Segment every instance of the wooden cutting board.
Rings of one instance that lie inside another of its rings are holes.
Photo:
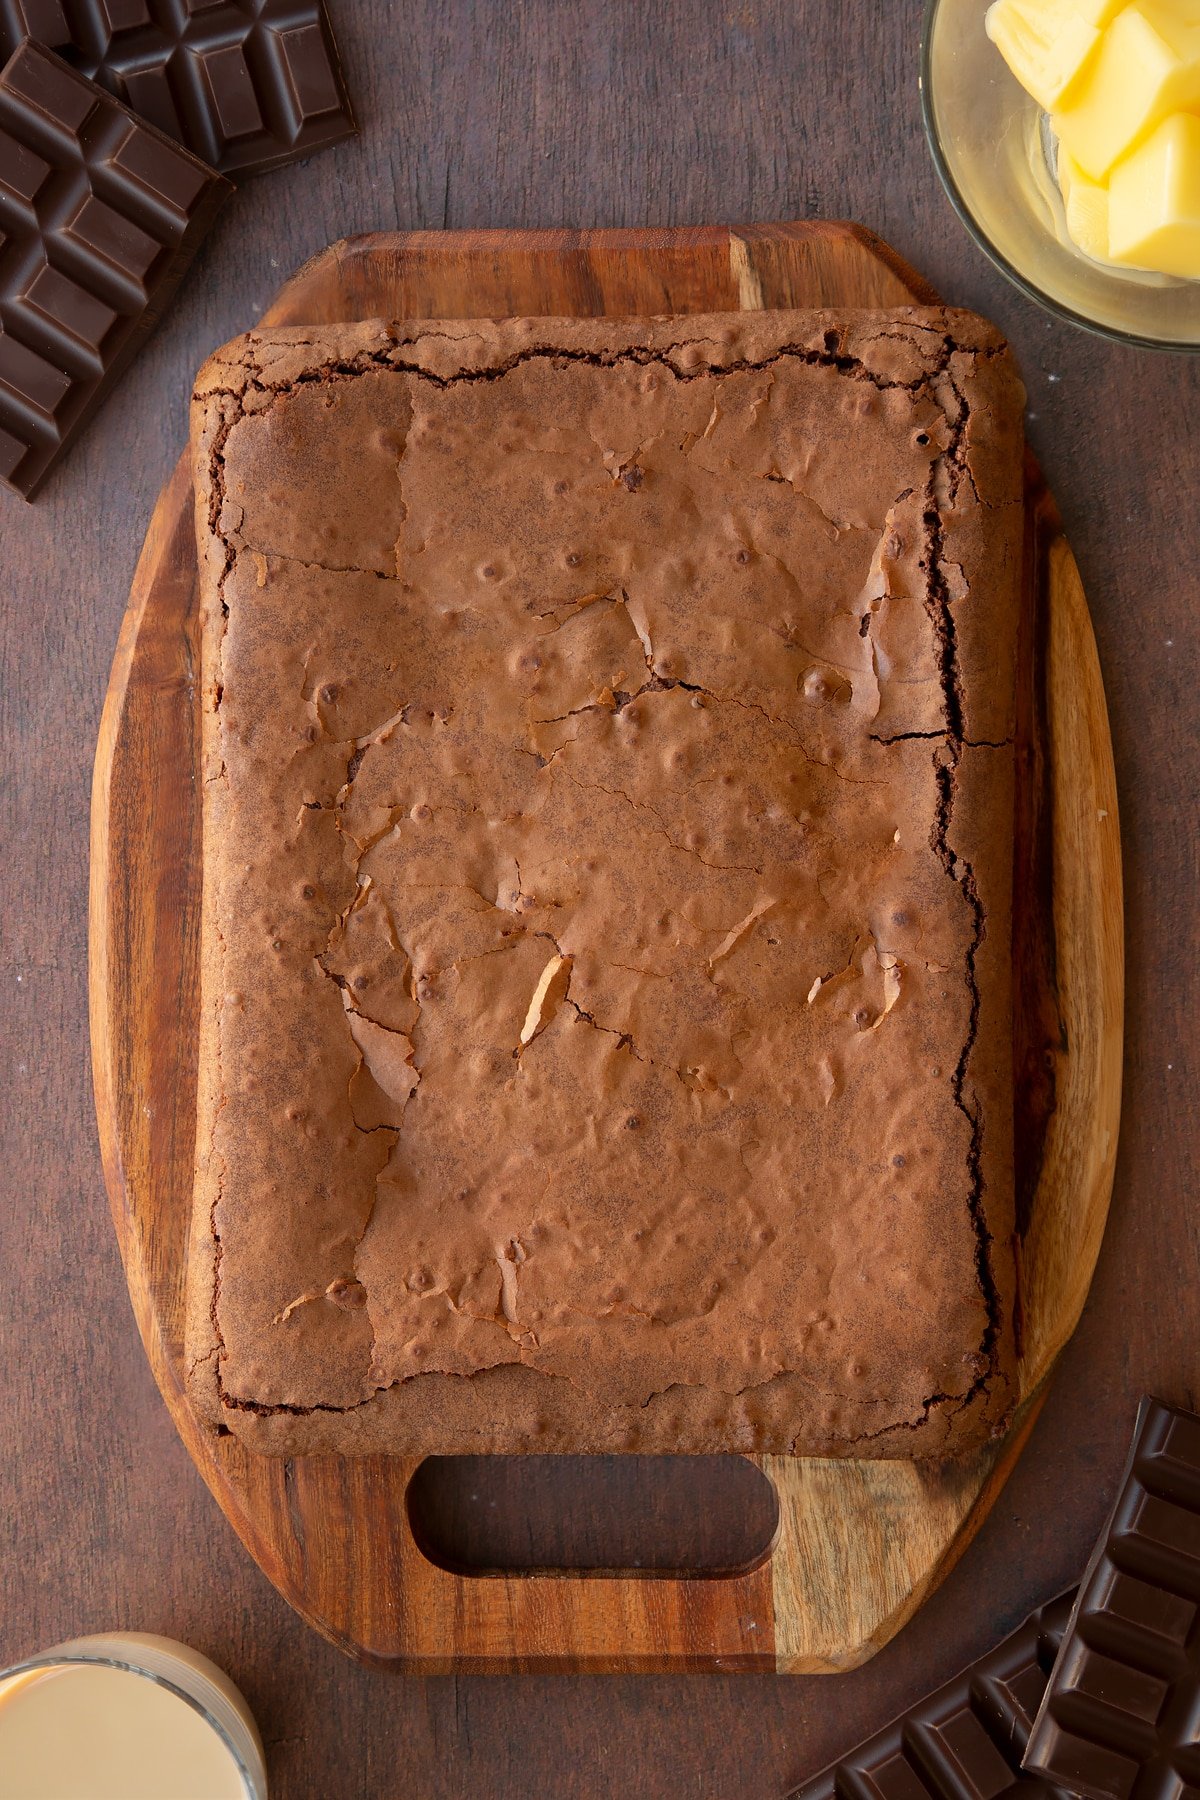
[[[290,1603],[330,1639],[361,1660],[410,1671],[844,1670],[863,1661],[899,1629],[970,1541],[1008,1473],[1037,1412],[1042,1386],[1083,1307],[1107,1212],[1118,1128],[1123,994],[1122,888],[1114,774],[1103,689],[1085,597],[1051,497],[1030,464],[1026,537],[1027,687],[1021,737],[1016,939],[1022,1406],[1010,1435],[956,1464],[754,1458],[775,1486],[780,1518],[772,1549],[757,1566],[715,1577],[611,1572],[462,1575],[434,1565],[416,1544],[405,1499],[416,1463],[395,1457],[263,1459],[195,1419],[184,1392],[182,1354],[186,1241],[192,1184],[197,1032],[200,841],[195,557],[188,472],[181,461],[154,512],[120,635],[101,727],[93,791],[90,970],[94,1078],[106,1180],[135,1315],[158,1384],[191,1456],[247,1548]],[[852,225],[810,222],[728,230],[419,233],[362,237],[335,245],[289,280],[266,315],[267,324],[518,314],[611,314],[826,305],[888,306],[935,299],[929,287],[874,236]]]

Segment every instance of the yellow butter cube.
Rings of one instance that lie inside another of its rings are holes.
[[[1112,166],[1172,112],[1200,109],[1200,7],[1192,0],[1141,0],[1121,11],[1101,36],[1099,47],[1066,97],[1053,112],[1053,127],[1070,155],[1093,180],[1103,180]]]
[[[1046,111],[1053,111],[1062,101],[1098,43],[1102,29],[1116,16],[1126,0],[995,0],[986,13],[986,30],[1021,84]]]
[[[1060,144],[1058,154],[1058,177],[1064,205],[1067,232],[1074,244],[1092,259],[1102,262],[1109,261],[1109,194],[1107,185],[1093,181]]]
[[[1200,278],[1200,116],[1178,112],[1161,123],[1149,138],[1114,167],[1110,179],[1109,216],[1109,255],[1114,262],[1184,277]]]

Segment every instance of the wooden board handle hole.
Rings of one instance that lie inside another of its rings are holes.
[[[729,1578],[747,1573],[770,1555],[779,1525],[779,1507],[772,1481],[750,1461],[736,1456],[643,1456],[498,1455],[429,1457],[418,1466],[407,1489],[408,1518],[415,1542],[428,1561],[453,1574],[477,1577],[557,1573],[589,1576]]]

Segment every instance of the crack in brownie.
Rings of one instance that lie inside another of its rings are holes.
[[[1022,391],[1003,341],[978,318],[941,308],[874,313],[783,312],[646,320],[519,320],[258,330],[216,354],[199,376],[192,419],[202,600],[204,878],[198,1159],[189,1279],[189,1383],[202,1414],[264,1451],[746,1451],[917,1456],[955,1454],[1004,1427],[1014,1401],[1011,970],[1014,689],[1022,524]]]

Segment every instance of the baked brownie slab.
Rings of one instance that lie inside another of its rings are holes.
[[[189,1283],[191,1391],[205,1415],[265,1451],[743,1450],[862,1455],[954,1454],[1002,1426],[1014,1401],[1010,963],[1014,677],[1021,529],[1021,388],[999,336],[974,316],[937,309],[877,314],[786,312],[647,320],[450,322],[257,331],[216,354],[198,378],[193,433],[203,615],[204,884],[198,1172]]]

